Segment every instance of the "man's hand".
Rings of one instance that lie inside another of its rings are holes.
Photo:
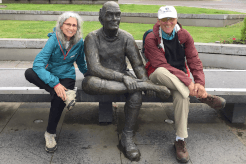
[[[137,90],[137,80],[129,76],[125,75],[123,77],[123,81],[127,88],[129,92],[132,92]]]
[[[188,87],[190,91],[190,96],[194,96],[198,98],[205,98],[207,97],[207,93],[204,87],[205,86],[203,86],[198,83],[194,84],[192,81],[191,83]]]
[[[60,84],[54,88],[55,91],[58,97],[60,97],[64,102],[66,99],[66,92],[64,91],[68,90],[61,84]]]
[[[200,85],[199,83],[195,83],[195,88],[194,86],[195,90],[196,92],[197,90],[197,94],[196,97],[199,98],[206,98],[207,97],[207,93],[204,87],[205,86]]]
[[[190,92],[190,94],[188,95],[192,96],[196,96],[195,87],[194,89],[195,86],[193,82],[192,81],[188,87],[188,88]]]

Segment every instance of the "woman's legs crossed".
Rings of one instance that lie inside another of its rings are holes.
[[[52,88],[47,84],[44,83],[33,70],[32,68],[28,68],[25,72],[25,76],[27,80],[31,83],[32,83],[41,89],[44,89],[52,95],[55,93],[53,88]]]
[[[37,75],[33,70],[34,69],[30,68],[26,70],[25,75],[26,79],[37,86],[41,89],[45,89],[47,91],[51,94],[51,106],[49,115],[49,119],[47,128],[47,132],[51,134],[55,134],[56,132],[56,128],[60,119],[62,112],[66,104],[64,102],[60,97],[58,97],[53,88],[52,88],[47,84],[44,83]],[[68,89],[74,89],[75,84],[75,80],[73,79],[67,78],[65,79],[60,79],[60,83],[65,87]]]
[[[66,105],[62,99],[55,94],[54,95],[51,101],[51,106],[50,111],[48,124],[47,128],[47,132],[52,133],[50,134],[55,134],[56,132],[56,128],[60,119],[61,115],[63,110]],[[68,78],[64,79],[60,79],[60,83],[65,87],[68,89],[74,89],[75,84],[75,80]]]

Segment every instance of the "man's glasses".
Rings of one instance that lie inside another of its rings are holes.
[[[64,23],[62,24],[65,24],[67,26],[71,27],[71,26],[75,28],[76,27],[77,29],[77,24]]]
[[[167,23],[167,21],[172,22],[174,22],[176,18],[161,18],[163,19],[159,19],[164,23]]]

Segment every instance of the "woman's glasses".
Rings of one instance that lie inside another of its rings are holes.
[[[75,28],[76,27],[77,29],[77,24],[64,23],[62,23],[69,27],[71,27],[71,26]]]

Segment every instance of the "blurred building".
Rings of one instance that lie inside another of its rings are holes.
[[[102,4],[106,2],[107,1],[109,0],[1,0],[3,4],[4,3],[30,3],[47,4]],[[113,1],[118,2],[118,0],[110,0]]]

